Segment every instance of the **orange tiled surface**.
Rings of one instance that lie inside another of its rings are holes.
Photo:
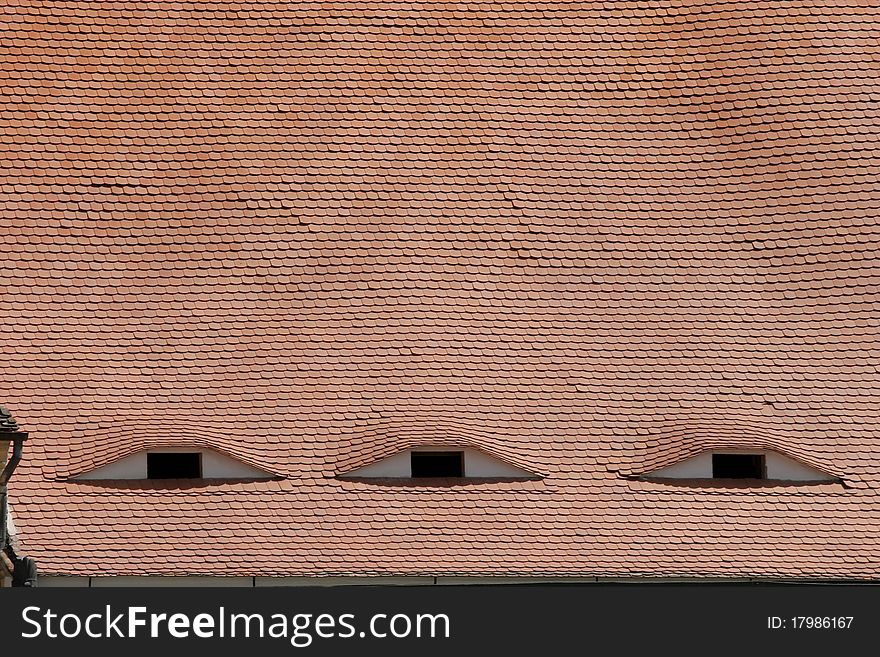
[[[880,8],[874,0],[475,3],[69,2],[6,0],[0,8],[0,118],[2,126],[0,287],[0,399],[32,437],[12,490],[17,525],[43,573],[315,575],[388,574],[727,576],[880,579],[880,263]],[[66,478],[144,447],[169,442],[212,446],[284,477],[281,481],[197,485],[178,489],[66,482]],[[425,439],[476,446],[545,477],[538,481],[407,487],[340,481],[334,476]],[[776,448],[840,476],[844,484],[746,487],[674,486],[623,478],[726,443]]]

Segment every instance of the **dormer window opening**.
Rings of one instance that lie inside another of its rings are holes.
[[[411,476],[415,478],[459,478],[464,476],[464,451],[412,451],[411,456]]]
[[[147,454],[147,479],[153,480],[162,479],[198,479],[202,477],[202,471],[201,454],[197,452],[157,452]]]
[[[718,479],[766,479],[766,460],[764,454],[748,454],[714,453],[712,457],[712,477]]]

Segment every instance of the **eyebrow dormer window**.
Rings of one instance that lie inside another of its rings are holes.
[[[341,479],[405,479],[422,480],[421,485],[431,485],[430,479],[534,479],[538,476],[508,462],[474,448],[439,445],[427,445],[411,447],[359,468],[340,474]]]
[[[147,479],[197,479],[202,477],[201,453],[174,452],[168,453],[147,453]]]
[[[77,480],[178,480],[192,480],[235,479],[246,480],[269,479],[274,477],[273,473],[258,468],[240,461],[236,458],[208,448],[194,447],[161,446],[137,452],[71,478]]]
[[[813,483],[839,481],[838,477],[787,455],[773,450],[752,450],[739,448],[729,448],[722,451],[709,450],[667,466],[643,473],[639,476],[646,479],[669,480],[739,480],[787,482],[809,482]]]
[[[412,451],[411,456],[411,477],[419,478],[464,477],[464,451]]]
[[[724,479],[766,479],[766,463],[764,454],[742,454],[716,453],[712,456],[712,477]]]

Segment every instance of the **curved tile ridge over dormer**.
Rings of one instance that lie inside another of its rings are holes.
[[[71,441],[68,454],[57,460],[55,471],[49,475],[56,479],[96,479],[101,471],[114,472],[113,466],[133,457],[153,451],[172,452],[188,451],[213,453],[218,461],[231,460],[242,465],[241,472],[264,473],[267,478],[285,476],[281,468],[254,455],[252,448],[254,444],[240,428],[232,429],[207,428],[200,424],[170,423],[165,427],[152,422],[136,422],[100,427],[93,430],[83,431],[80,439]]]
[[[407,451],[422,448],[457,448],[474,450],[533,477],[545,477],[547,472],[540,462],[540,450],[526,438],[488,429],[484,426],[477,427],[470,423],[439,418],[421,417],[409,419],[393,419],[372,424],[369,428],[353,432],[339,441],[337,452],[328,464],[331,477],[345,477],[361,469]]]
[[[823,450],[820,445],[810,444],[798,435],[798,428],[790,423],[759,421],[749,418],[719,418],[684,421],[654,429],[629,457],[610,469],[627,478],[678,477],[676,469],[683,464],[711,454],[761,454],[778,455],[773,458],[794,468],[800,466],[813,472],[825,479],[834,479],[850,484],[845,472],[833,458],[833,451]]]

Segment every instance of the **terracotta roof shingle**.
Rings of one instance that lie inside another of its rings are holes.
[[[532,2],[137,2],[6,0],[0,10],[0,161],[0,287],[0,397],[32,433],[11,494],[22,545],[44,574],[441,575],[561,575],[880,579],[880,44],[880,6],[864,0]],[[776,448],[842,479],[818,486],[671,485],[629,477],[716,445]],[[542,476],[539,480],[408,486],[341,480],[338,474],[422,441],[473,446]],[[155,444],[208,446],[280,476],[280,480],[171,485],[69,481],[69,477]]]

